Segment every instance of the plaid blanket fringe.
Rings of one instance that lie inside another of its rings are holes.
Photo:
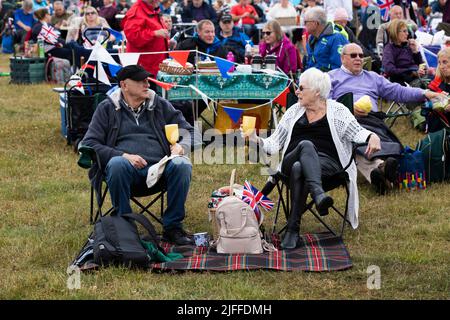
[[[155,271],[191,270],[229,271],[240,270],[251,270],[260,269],[286,271],[315,271],[313,272],[345,270],[352,267],[352,262],[349,254],[341,238],[336,237],[329,233],[320,233],[316,234],[306,234],[301,236],[304,245],[292,250],[281,250],[273,252],[266,252],[262,254],[217,254],[214,249],[209,249],[204,247],[184,246],[178,247],[163,243],[162,247],[167,252],[174,252],[181,253],[185,258],[170,262],[153,264],[151,269]]]

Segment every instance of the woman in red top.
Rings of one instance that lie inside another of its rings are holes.
[[[436,92],[443,92],[450,93],[450,46],[440,50],[438,54],[438,65],[436,71],[436,76],[434,80],[429,84],[429,89]],[[446,104],[444,110],[433,109],[432,111],[428,113],[426,117],[427,123],[427,132],[434,132],[439,130],[445,127],[450,127],[450,104]]]
[[[153,52],[168,51],[169,32],[166,28],[159,14],[159,0],[138,0],[127,12],[122,22],[122,27],[127,39],[127,52]],[[167,54],[149,54],[141,55],[139,59],[139,64],[156,77],[156,75],[159,69],[159,65],[163,60],[167,58]]]
[[[258,44],[259,42],[259,38],[257,35],[257,29],[255,25],[260,19],[254,7],[249,4],[249,0],[240,0],[239,4],[232,7],[230,12],[236,25],[240,22],[242,26],[244,32],[248,37],[252,39],[253,43]]]

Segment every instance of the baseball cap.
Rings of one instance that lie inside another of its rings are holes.
[[[226,13],[225,13],[221,16],[220,21],[225,22],[232,21],[232,16],[230,14]]]
[[[118,81],[122,81],[126,79],[131,79],[135,81],[141,81],[151,76],[152,76],[152,74],[145,70],[142,66],[138,65],[130,65],[123,68],[117,73],[116,77]]]

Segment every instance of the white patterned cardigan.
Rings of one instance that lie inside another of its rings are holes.
[[[347,165],[351,157],[352,149],[352,143],[365,143],[372,132],[361,127],[355,118],[345,106],[333,100],[327,100],[327,117],[333,141],[336,147],[340,162],[343,168]],[[298,120],[305,112],[305,108],[296,103],[289,108],[283,116],[277,128],[271,136],[262,140],[264,151],[270,154],[275,154],[282,149],[282,157],[278,169],[280,169],[283,158],[290,141],[293,127]],[[357,185],[357,171],[355,163],[352,163],[348,169],[346,170],[349,176],[349,204],[348,219],[355,230],[358,226],[358,219],[359,199]]]

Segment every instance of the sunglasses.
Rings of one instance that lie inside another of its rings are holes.
[[[270,36],[272,32],[273,31],[262,31],[262,35],[265,36]]]
[[[94,12],[86,12],[85,15],[95,15],[98,13]]]
[[[301,85],[299,85],[298,88],[299,91],[303,91],[311,88],[304,87]]]
[[[352,53],[348,54],[344,54],[349,56],[353,59],[357,58],[358,57],[362,59],[364,58],[364,54],[362,53]]]

